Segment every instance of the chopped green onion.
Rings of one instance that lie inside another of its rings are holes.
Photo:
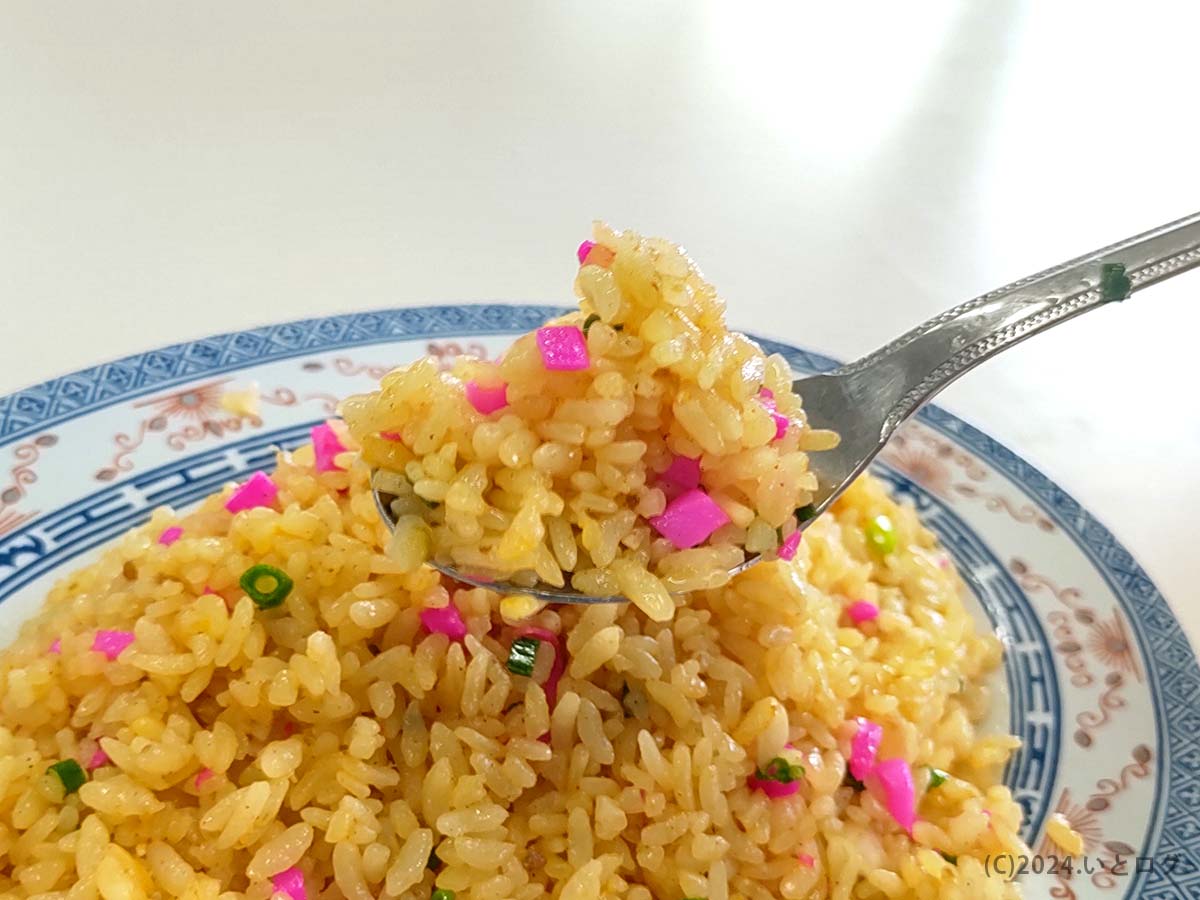
[[[1132,287],[1131,281],[1126,274],[1125,265],[1117,263],[1102,264],[1101,271],[1100,287],[1103,301],[1117,301],[1125,299],[1130,295]]]
[[[929,791],[944,784],[949,775],[944,771],[936,768],[930,767],[930,777],[928,787]]]
[[[843,783],[858,792],[864,791],[865,787],[864,783],[856,778],[847,771]]]
[[[761,781],[774,781],[785,784],[799,780],[804,774],[804,766],[790,764],[787,760],[781,757],[776,757],[771,760],[764,769],[756,770],[755,777]]]
[[[595,323],[601,321],[601,317],[598,315],[593,313],[586,318],[581,330],[586,337],[590,329]],[[612,327],[614,331],[619,332],[623,331],[623,324],[616,324],[610,327]]]
[[[512,642],[506,668],[514,674],[528,677],[532,675],[540,639],[526,636],[518,638]]]
[[[437,889],[432,892],[431,896],[431,900],[455,900],[455,892],[451,890],[441,889]]]
[[[810,503],[805,506],[796,509],[795,514],[798,522],[802,523],[810,520],[816,516],[816,509],[815,505]]]
[[[952,854],[947,853],[942,851],[938,851],[941,856],[949,863],[952,865],[957,865],[957,856]]]
[[[239,579],[239,584],[260,610],[275,608],[281,605],[294,586],[292,579],[281,569],[265,564],[258,564],[247,569]]]
[[[884,557],[896,550],[897,538],[893,524],[887,515],[881,514],[868,521],[864,528],[865,535],[869,544],[874,551]]]
[[[64,793],[68,795],[77,791],[87,781],[87,777],[79,763],[72,759],[66,759],[55,763],[49,766],[47,772],[53,772],[61,782],[64,789]]]

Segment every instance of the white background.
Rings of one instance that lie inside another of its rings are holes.
[[[576,246],[595,217],[683,242],[728,299],[734,324],[842,357],[855,357],[941,309],[1052,263],[1200,208],[1194,52],[1200,8],[1166,0],[1116,6],[1097,2],[755,3],[73,3],[8,1],[0,9],[0,393],[105,359],[207,334],[285,319],[395,305],[478,300],[568,301]],[[1141,559],[1197,639],[1200,620],[1194,585],[1200,572],[1200,406],[1194,337],[1200,326],[1200,272],[1082,318],[1005,354],[945,393],[942,403],[1013,447],[1087,504]]]

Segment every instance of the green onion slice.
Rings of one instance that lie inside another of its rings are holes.
[[[816,513],[816,509],[815,505],[810,503],[805,506],[796,509],[795,514],[798,522],[801,523],[808,521],[815,517]]]
[[[437,889],[432,892],[431,896],[431,900],[455,900],[455,891],[444,889]]]
[[[529,677],[533,673],[538,647],[541,641],[536,638],[526,636],[515,639],[511,646],[506,668],[513,674]]]
[[[881,514],[868,521],[864,528],[865,535],[871,548],[881,556],[885,556],[893,552],[897,545],[897,536],[893,524],[887,515]]]
[[[65,759],[49,766],[46,772],[53,772],[59,779],[63,786],[65,794],[69,795],[77,791],[87,780],[86,774],[78,762],[72,759]]]
[[[1105,301],[1119,301],[1127,298],[1132,291],[1132,283],[1127,275],[1125,265],[1118,263],[1102,263],[1100,285],[1102,297]]]
[[[260,610],[275,608],[282,604],[294,586],[292,579],[281,569],[267,564],[259,564],[251,567],[242,574],[239,580],[240,586]]]
[[[601,321],[601,317],[594,313],[587,316],[581,329],[586,337],[590,329],[597,322]],[[616,324],[612,326],[614,331],[619,332],[623,331],[623,324]]]
[[[755,776],[759,781],[774,781],[786,784],[799,780],[804,774],[803,766],[790,764],[787,760],[781,757],[775,757],[765,767],[756,771]]]
[[[930,767],[930,777],[928,787],[929,791],[944,784],[948,777],[948,773],[939,769]]]

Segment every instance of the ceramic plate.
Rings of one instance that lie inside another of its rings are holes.
[[[1130,554],[1074,499],[1008,449],[941,409],[926,408],[894,438],[876,471],[899,494],[909,498],[954,556],[985,618],[1007,645],[996,723],[1023,738],[1023,748],[1009,763],[1004,778],[1027,813],[1024,834],[1034,853],[1028,860],[993,859],[992,866],[1024,870],[1028,897],[1067,898],[1190,898],[1200,896],[1200,677],[1194,653],[1163,598]],[[560,311],[552,307],[479,305],[414,308],[292,322],[179,344],[65,376],[0,399],[0,574],[0,633],[11,633],[38,605],[52,582],[92,557],[117,534],[144,521],[155,506],[185,507],[229,481],[270,464],[276,448],[302,444],[312,424],[332,414],[340,396],[369,389],[387,369],[429,353],[448,365],[460,352],[495,357],[515,334],[528,331]],[[1061,812],[1085,839],[1087,853],[1067,866],[1043,836],[1045,820]],[[765,339],[767,351],[783,353],[799,374],[832,368],[833,360]],[[253,384],[261,389],[261,414],[248,418],[227,411],[221,395]]]

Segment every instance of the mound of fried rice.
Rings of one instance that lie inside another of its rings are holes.
[[[996,638],[978,633],[961,600],[962,585],[929,531],[867,476],[807,530],[793,562],[765,562],[723,587],[694,593],[663,623],[631,604],[541,609],[526,623],[505,621],[499,595],[446,582],[425,566],[406,571],[386,552],[389,536],[371,501],[368,466],[353,447],[319,472],[310,446],[279,457],[273,502],[233,514],[224,507],[232,486],[182,517],[165,508],[52,590],[43,609],[0,656],[0,897],[124,900],[147,898],[429,898],[440,889],[462,900],[626,898],[633,900],[816,898],[987,898],[1016,896],[1015,886],[984,875],[986,855],[1018,851],[1021,810],[996,778],[1015,740],[974,732],[990,701],[982,680],[1001,658]],[[904,760],[915,782],[918,819],[908,835],[873,791],[845,776],[857,716],[883,727],[879,757]],[[551,690],[543,652],[531,678],[505,668],[513,637],[531,624],[556,637],[568,665]],[[258,563],[277,566],[295,582],[281,607],[259,610],[238,581]],[[755,782],[755,771],[781,755],[804,769],[793,794],[772,797]],[[885,556],[868,547],[862,525],[880,513],[892,517],[898,544]],[[461,615],[467,633],[457,639],[423,626],[421,611],[451,606]],[[86,783],[70,793],[50,766],[68,759],[86,769]],[[856,626],[844,614],[852,599],[878,605],[879,617]],[[100,630],[133,639],[113,656],[95,649]],[[944,783],[931,788],[930,766],[949,773]]]
[[[575,285],[580,309],[516,340],[498,363],[464,358],[447,374],[428,358],[388,374],[377,393],[346,400],[342,411],[368,462],[381,470],[378,485],[396,498],[391,505],[398,520],[391,554],[410,571],[431,556],[456,568],[530,585],[540,581],[596,596],[626,596],[656,620],[669,618],[674,607],[669,594],[719,586],[748,553],[774,553],[797,528],[796,510],[808,506],[818,485],[807,454],[837,445],[835,433],[808,427],[787,363],[724,325],[724,304],[690,259],[674,244],[596,225],[593,239],[582,246]],[[675,498],[669,471],[676,460],[697,466],[701,501],[720,513],[720,522],[701,542],[677,544],[670,529],[655,526]],[[581,346],[575,366],[550,356],[541,342],[547,330],[572,333]],[[502,392],[494,403],[473,403],[471,390]]]

